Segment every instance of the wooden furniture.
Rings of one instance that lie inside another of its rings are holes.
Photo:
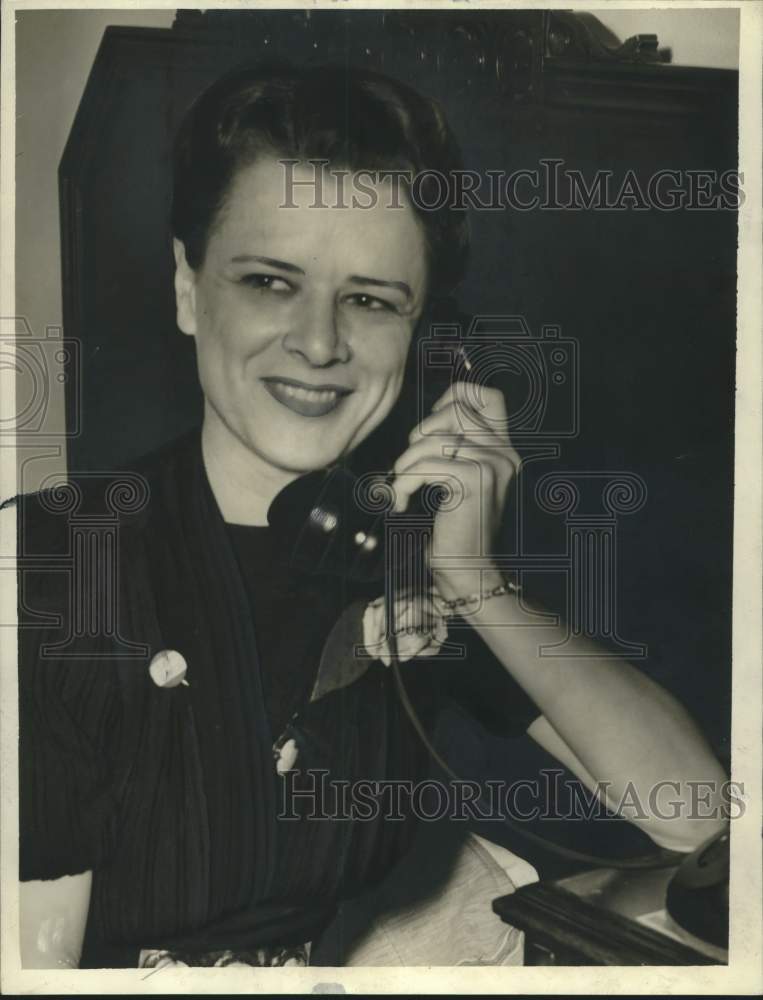
[[[676,868],[632,873],[599,868],[556,881],[523,886],[513,894],[495,899],[493,907],[503,920],[525,932],[525,965],[706,965],[727,963],[727,953],[704,943],[673,923],[663,910],[665,889]]]

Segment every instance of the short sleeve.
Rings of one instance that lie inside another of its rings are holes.
[[[523,735],[532,722],[542,714],[538,706],[513,678],[480,636],[472,627],[462,625],[449,631],[449,641],[465,648],[465,657],[457,658],[450,654],[441,654],[433,660],[436,680],[441,695],[453,702],[478,721],[490,734],[506,737],[517,737]]]
[[[86,648],[68,640],[69,630],[70,579],[66,573],[43,566],[31,571],[20,552],[19,571],[19,640],[18,644],[20,880],[50,879],[99,868],[108,856],[116,834],[116,798],[113,782],[113,744],[120,725],[118,682],[107,658],[98,655],[107,651],[103,640],[88,640]],[[55,559],[57,542],[54,533],[42,538],[32,527],[34,519],[25,522],[25,544],[32,538],[38,559],[44,550]]]

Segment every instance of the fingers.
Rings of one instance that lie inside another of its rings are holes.
[[[473,486],[476,470],[462,462],[458,463],[444,459],[438,459],[429,454],[421,454],[406,461],[396,473],[393,484],[395,492],[394,510],[398,512],[406,510],[410,496],[427,484],[440,483],[448,490],[466,495],[467,485]]]
[[[456,494],[468,493],[475,487],[484,495],[495,495],[496,488],[502,495],[520,465],[520,457],[511,445],[508,434],[506,409],[503,393],[499,390],[462,382],[451,385],[436,402],[431,413],[409,434],[409,446],[394,464],[396,501],[394,509],[399,512],[407,509],[409,497],[424,485],[438,483]]]
[[[442,437],[420,437],[398,458],[393,467],[394,479],[393,485],[398,497],[404,496],[406,503],[409,496],[427,482],[436,482],[436,478],[426,478],[430,473],[433,477],[440,473],[446,478],[442,480],[447,489],[457,488],[462,477],[479,473],[480,467],[484,467],[497,485],[504,490],[520,469],[521,461],[519,454],[510,446],[499,444],[495,447],[489,447],[484,444],[475,445],[462,435],[445,442]],[[397,502],[394,509],[406,509],[398,507]]]
[[[444,488],[458,497],[461,503],[475,497],[485,499],[493,496],[496,490],[504,491],[515,472],[514,461],[502,450],[480,449],[479,459],[462,458],[461,451],[457,460],[444,458],[432,453],[430,442],[424,441],[409,448],[396,464],[393,484],[395,492],[394,511],[399,512],[406,510],[410,498],[416,491],[429,484],[442,484]]]
[[[423,460],[430,459],[435,463],[444,460],[448,462],[464,460],[470,464],[479,463],[500,463],[507,462],[511,467],[510,472],[516,471],[520,463],[519,455],[514,449],[497,443],[492,447],[484,443],[475,444],[463,435],[455,434],[451,437],[435,436],[418,437],[398,458],[392,467],[395,475],[405,472],[414,464]]]
[[[479,413],[486,410],[488,415],[505,415],[505,401],[503,392],[499,389],[470,382],[453,382],[435,402],[430,412],[435,413],[453,403],[468,412]]]
[[[411,437],[420,434],[462,433],[468,436],[478,436],[484,439],[485,435],[494,435],[505,444],[509,442],[507,413],[503,393],[499,390],[468,383],[454,383],[435,403],[430,414],[413,431]]]

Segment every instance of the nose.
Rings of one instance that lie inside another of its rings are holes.
[[[335,303],[329,300],[319,303],[313,299],[294,319],[294,323],[284,338],[283,345],[288,352],[300,355],[311,367],[327,367],[333,364],[347,362],[351,356],[350,346],[342,332],[338,311]]]

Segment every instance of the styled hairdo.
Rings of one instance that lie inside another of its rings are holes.
[[[236,172],[264,155],[300,160],[327,159],[332,167],[353,170],[405,170],[411,177],[434,171],[448,179],[462,164],[459,146],[438,104],[398,81],[371,71],[329,67],[303,69],[287,66],[263,65],[235,71],[218,80],[193,103],[179,129],[174,148],[174,180],[171,222],[174,235],[184,243],[187,261],[194,270],[203,265],[207,244]],[[415,202],[411,203],[426,232],[430,294],[445,295],[463,278],[468,256],[469,238],[466,211],[445,205],[428,210]],[[436,198],[424,204],[438,204]]]

